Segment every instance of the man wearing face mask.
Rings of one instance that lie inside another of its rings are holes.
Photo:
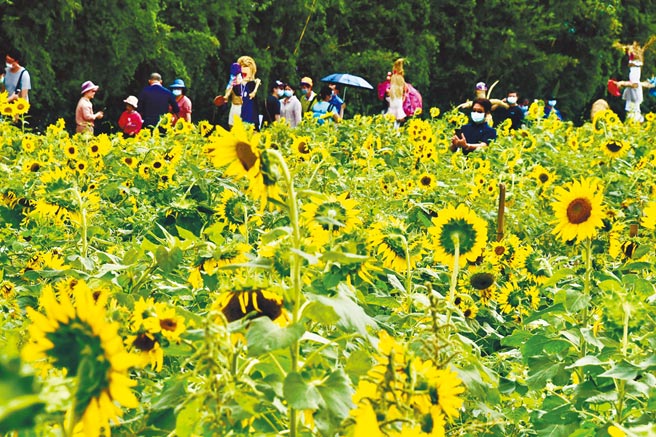
[[[302,95],[300,100],[302,107],[302,112],[305,113],[312,110],[313,105],[317,102],[317,94],[313,90],[313,82],[311,78],[307,77],[303,77],[300,83],[301,93]]]
[[[524,118],[524,113],[522,109],[518,106],[518,96],[516,91],[512,90],[507,93],[507,96],[504,100],[508,107],[506,108],[500,108],[495,111],[499,117],[498,119],[494,118],[500,123],[507,119],[511,119],[511,129],[520,129]]]
[[[174,126],[178,119],[183,119],[187,122],[191,123],[192,104],[190,99],[186,95],[186,91],[187,89],[183,80],[181,79],[175,79],[173,83],[169,87],[176,100],[178,104],[179,110],[178,114],[174,114],[172,121],[172,123]]]
[[[281,106],[280,99],[284,97],[284,92],[285,84],[278,80],[273,82],[270,88],[271,93],[267,98],[265,102],[265,110],[263,116],[263,121],[265,126],[270,125],[276,121],[280,120]]]
[[[456,134],[452,137],[450,150],[454,153],[458,149],[462,149],[463,154],[467,155],[471,152],[485,147],[497,137],[496,130],[485,121],[486,115],[490,113],[491,109],[491,104],[488,99],[478,98],[472,102],[471,122],[461,127],[461,130],[456,130]]]
[[[544,118],[548,118],[552,112],[557,119],[562,121],[562,116],[559,110],[555,108],[557,101],[552,95],[547,101],[544,110]]]

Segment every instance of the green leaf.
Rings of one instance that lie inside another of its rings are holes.
[[[355,331],[366,337],[369,335],[368,328],[377,328],[376,322],[364,312],[363,308],[358,305],[354,300],[353,294],[345,284],[340,283],[337,288],[338,293],[334,296],[326,296],[314,294],[308,296],[313,300],[317,301],[331,308],[338,315],[338,325],[350,331]]]
[[[516,329],[510,336],[505,337],[501,339],[501,345],[511,347],[518,347],[526,343],[528,339],[535,335],[525,330]]]
[[[339,317],[335,311],[332,307],[322,303],[318,301],[312,301],[305,306],[303,310],[303,316],[315,322],[324,324],[328,325],[336,323],[339,321]]]
[[[621,361],[620,363],[603,373],[598,376],[623,380],[633,380],[638,374],[640,369],[634,365],[625,361]]]
[[[356,263],[361,263],[365,261],[369,258],[368,256],[351,253],[332,251],[327,251],[320,256],[324,262],[331,262],[338,263],[341,265],[346,265]]]
[[[304,325],[296,324],[290,325],[284,328],[280,327],[274,323],[267,317],[259,317],[252,321],[246,333],[246,337],[248,345],[248,352],[250,356],[256,356],[288,347],[302,336],[305,331]]]
[[[306,382],[300,374],[296,372],[291,372],[286,376],[283,387],[284,398],[291,407],[303,410],[304,409],[317,410],[322,400],[319,391],[316,386],[310,383]]]
[[[203,399],[200,397],[196,397],[190,402],[184,405],[184,406],[178,413],[176,417],[176,435],[179,437],[189,437],[195,434],[196,426],[200,421],[201,415],[201,411],[203,404]]]
[[[173,378],[165,381],[164,386],[159,396],[153,399],[151,408],[154,410],[161,410],[171,408],[175,408],[183,402],[186,396],[186,389],[185,391],[186,383],[181,379]]]
[[[603,365],[608,363],[606,362],[602,362],[598,357],[594,356],[588,356],[583,357],[579,359],[571,365],[565,367],[566,369],[570,369],[579,367],[590,366],[598,366]]]
[[[155,257],[158,263],[158,266],[166,273],[170,273],[182,262],[183,254],[181,250],[176,246],[171,249],[170,250],[163,246],[158,246],[155,252]]]
[[[397,277],[396,275],[392,274],[388,274],[387,277],[390,284],[395,288],[403,293],[406,291],[404,286],[401,282]]]
[[[340,428],[341,423],[349,416],[349,413],[354,406],[352,402],[352,396],[354,391],[348,378],[343,369],[339,369],[331,373],[328,377],[318,388],[322,398],[322,408],[315,415],[315,421],[319,430],[325,435],[334,435]]]
[[[352,380],[356,380],[360,377],[364,375],[371,369],[373,362],[371,355],[367,352],[363,350],[356,350],[351,353],[346,362],[345,367],[346,372]]]

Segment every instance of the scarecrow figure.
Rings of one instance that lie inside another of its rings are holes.
[[[654,88],[654,83],[650,81],[641,81],[641,68],[644,63],[644,54],[649,47],[656,42],[656,36],[652,36],[642,47],[636,40],[631,44],[622,44],[618,42],[614,43],[613,47],[622,50],[628,55],[629,77],[629,81],[619,81],[609,80],[608,87],[610,92],[619,97],[619,89],[624,88],[622,98],[626,102],[625,107],[627,119],[642,122],[644,118],[641,113],[640,106],[643,100],[643,88],[651,89]]]

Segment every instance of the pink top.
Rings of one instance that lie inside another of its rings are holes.
[[[123,131],[127,135],[136,135],[142,129],[143,121],[141,115],[136,111],[129,111],[125,110],[121,115],[118,121],[119,126]]]
[[[175,124],[179,118],[187,119],[187,114],[191,115],[192,109],[192,105],[191,101],[188,97],[183,95],[177,102],[179,107],[179,112],[177,115],[173,114],[173,124]]]
[[[76,133],[85,132],[89,132],[93,134],[95,117],[93,111],[91,102],[86,96],[82,96],[79,101],[76,108],[75,118],[77,127],[76,128]]]

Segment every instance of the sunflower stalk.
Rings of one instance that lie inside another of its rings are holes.
[[[454,245],[454,261],[452,273],[450,281],[449,295],[448,299],[447,312],[447,319],[446,324],[447,334],[446,336],[448,340],[450,328],[454,302],[455,302],[455,295],[459,271],[460,242],[460,239],[458,233],[454,233],[451,237],[452,241]]]
[[[76,186],[73,190],[79,205],[80,213],[81,228],[80,231],[81,235],[82,253],[82,257],[86,259],[88,252],[88,227],[86,214],[86,210],[79,190]]]
[[[587,238],[583,247],[583,252],[585,267],[583,290],[583,294],[584,298],[588,298],[590,294],[592,267],[592,242],[590,238]],[[589,320],[589,305],[586,304],[583,310],[582,326],[587,329]],[[586,356],[587,352],[587,344],[581,332],[581,358]]]
[[[290,276],[292,303],[292,308],[291,323],[295,324],[299,322],[301,313],[301,271],[302,259],[299,254],[301,251],[301,236],[298,209],[298,203],[291,174],[284,158],[277,150],[271,149],[267,149],[266,153],[275,159],[278,163],[282,171],[283,177],[288,188],[287,204],[290,223],[292,230],[292,254],[290,262]],[[295,340],[290,346],[290,359],[291,372],[297,372],[299,365],[299,341]],[[297,437],[297,412],[295,408],[289,407],[289,435],[292,437]]]

